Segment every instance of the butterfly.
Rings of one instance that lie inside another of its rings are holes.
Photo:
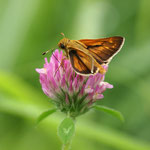
[[[111,60],[120,50],[123,45],[125,39],[123,37],[119,36],[116,36],[112,37],[96,39],[89,39],[71,40],[65,37],[59,41],[58,46],[65,51],[65,55],[67,59],[69,59],[74,70],[77,74],[85,75],[89,75],[99,73],[103,74],[107,71],[103,68],[103,65],[107,65]]]

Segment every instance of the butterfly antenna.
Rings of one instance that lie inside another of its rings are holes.
[[[42,55],[45,55],[51,51],[49,50],[48,50],[44,52],[43,51]]]
[[[61,34],[65,39],[65,37],[64,33],[61,33]]]

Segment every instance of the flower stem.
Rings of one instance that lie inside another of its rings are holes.
[[[63,144],[62,149],[63,150],[70,150],[70,148],[71,142],[70,142],[66,144]]]

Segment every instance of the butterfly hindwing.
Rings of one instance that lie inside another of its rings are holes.
[[[93,74],[97,72],[98,70],[99,69],[95,66],[94,65],[91,58],[89,58],[91,57],[81,51],[77,50],[70,50],[69,53],[70,60],[73,68],[77,73],[86,75],[91,74]],[[93,69],[92,67],[93,64]]]

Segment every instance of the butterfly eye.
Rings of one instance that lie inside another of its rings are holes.
[[[63,45],[61,42],[60,47],[60,48],[65,49],[64,43]]]

